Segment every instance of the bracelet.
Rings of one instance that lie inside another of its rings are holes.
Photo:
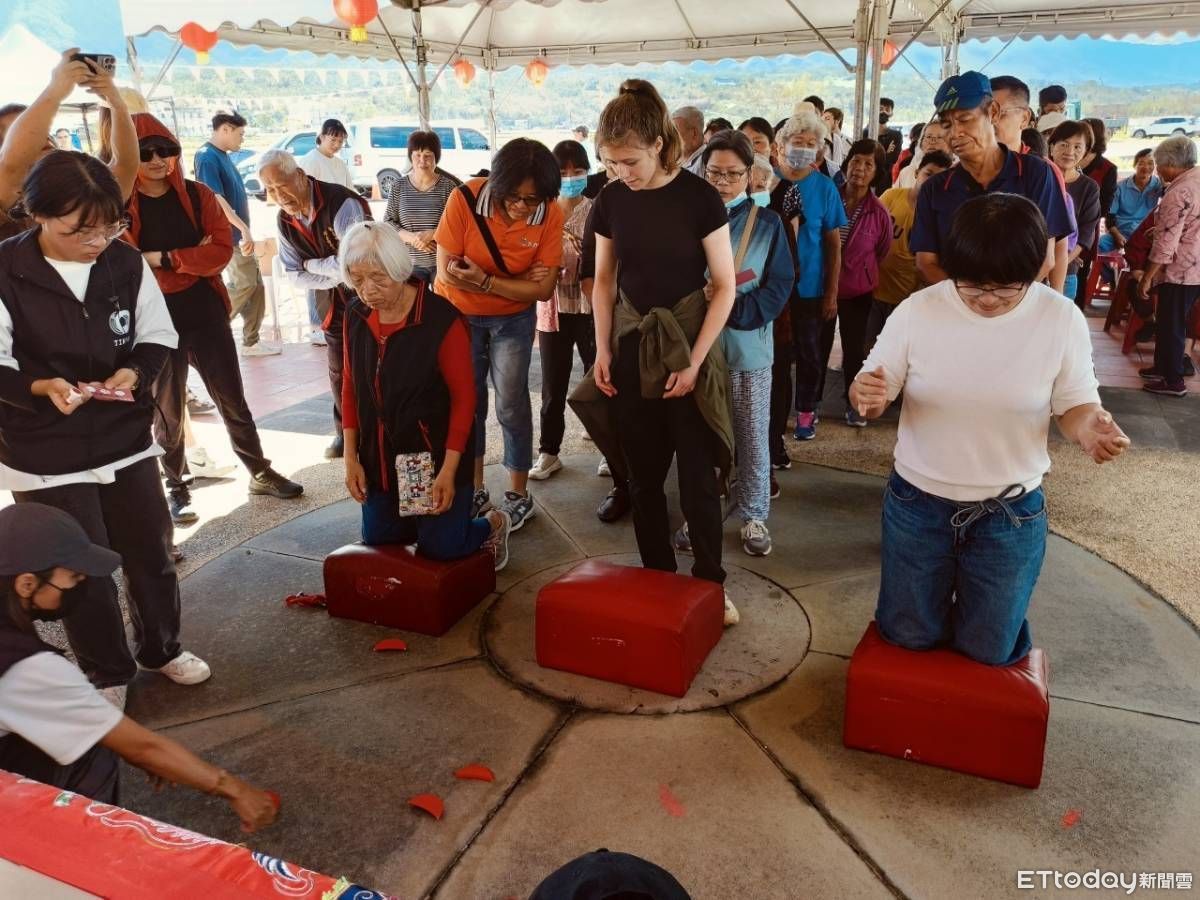
[[[216,781],[211,789],[206,792],[210,795],[218,795],[220,792],[220,788],[222,783],[226,778],[230,777],[228,772],[223,769],[219,769]]]
[[[491,291],[494,280],[494,276],[488,274],[484,279],[480,286],[484,293],[490,293]]]

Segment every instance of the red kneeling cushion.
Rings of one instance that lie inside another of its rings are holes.
[[[441,636],[495,589],[494,557],[483,550],[461,560],[442,562],[420,557],[402,545],[369,546],[352,543],[330,554],[324,562],[324,578],[327,607],[330,616],[353,619],[434,636]]]
[[[872,622],[855,650],[848,669],[843,743],[848,747],[884,754],[1033,788],[1040,784],[1049,711],[1048,664],[1043,650],[1033,649],[1023,660],[1006,668],[981,664],[951,650],[910,651],[885,642]]]
[[[724,629],[723,587],[713,582],[643,568],[619,566],[597,560],[587,560],[541,589],[536,603],[536,648],[538,665],[680,697],[684,696],[711,649],[718,643]]]

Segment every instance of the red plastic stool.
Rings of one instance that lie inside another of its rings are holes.
[[[420,557],[402,545],[367,546],[359,543],[346,546],[329,555],[324,562],[324,577],[327,609],[331,616],[362,621],[433,636],[441,636],[495,589],[494,557],[483,550],[461,560],[440,562]]]
[[[619,566],[597,560],[587,560],[539,590],[536,606],[536,649],[538,665],[679,697],[684,696],[702,664],[724,631],[723,587],[713,582],[643,568]]]
[[[1048,665],[1044,652],[1035,648],[1021,662],[1005,667],[983,665],[951,650],[909,651],[885,642],[872,621],[855,651],[848,670],[844,730],[845,746],[950,769],[1031,788],[1040,785],[1049,712]]]

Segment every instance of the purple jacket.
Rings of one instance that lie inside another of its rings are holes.
[[[887,255],[893,239],[893,222],[888,211],[873,194],[868,192],[862,202],[862,208],[842,248],[842,259],[838,285],[838,299],[846,299],[872,293],[878,285],[880,264]]]

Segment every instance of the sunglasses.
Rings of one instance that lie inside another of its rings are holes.
[[[144,163],[148,163],[156,156],[164,160],[175,158],[181,156],[181,148],[174,146],[153,145],[140,148],[140,160]]]

